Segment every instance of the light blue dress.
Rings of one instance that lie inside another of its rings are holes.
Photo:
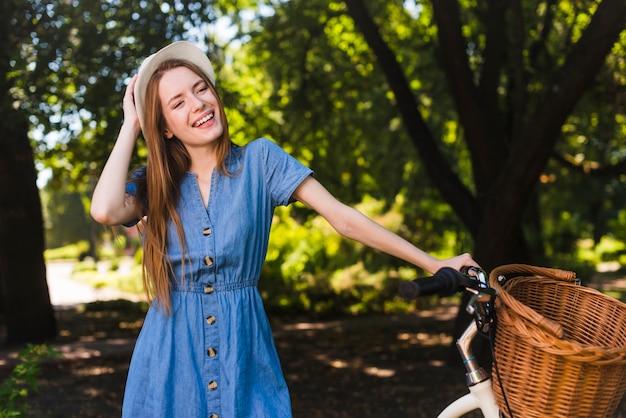
[[[132,356],[123,403],[122,417],[239,418],[276,418],[291,417],[290,397],[281,369],[272,334],[257,285],[265,258],[274,208],[279,205],[288,205],[297,186],[311,174],[311,170],[298,162],[268,139],[259,139],[231,152],[229,171],[238,173],[234,177],[213,173],[208,209],[204,206],[194,174],[188,172],[182,183],[178,210],[182,221],[190,259],[184,267],[185,278],[181,279],[183,267],[179,243],[174,227],[170,224],[168,250],[174,269],[171,317],[153,305],[148,312]]]

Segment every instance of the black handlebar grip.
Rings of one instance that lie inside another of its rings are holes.
[[[473,282],[471,278],[452,268],[448,267],[444,267],[435,273],[432,277],[422,278],[402,283],[399,288],[399,292],[400,296],[407,300],[414,299],[420,296],[427,296],[437,294],[441,296],[448,296],[460,291],[464,287],[471,286]]]

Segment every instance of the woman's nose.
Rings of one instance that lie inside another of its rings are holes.
[[[192,109],[195,111],[203,109],[204,105],[204,103],[201,99],[196,96],[194,96],[192,102]]]

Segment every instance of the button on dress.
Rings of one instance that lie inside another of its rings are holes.
[[[188,172],[181,183],[181,194],[177,209],[183,225],[188,252],[185,264],[174,226],[169,224],[167,249],[173,265],[171,300],[172,306],[171,316],[152,304],[147,314],[132,356],[125,390],[122,417],[150,417],[275,418],[292,417],[289,393],[280,365],[272,334],[257,285],[266,255],[274,207],[289,204],[294,191],[312,172],[268,139],[261,138],[233,150],[228,160],[229,171],[237,174],[230,176],[213,172],[208,208],[204,206],[195,175]],[[134,192],[134,183],[128,183],[129,194]]]

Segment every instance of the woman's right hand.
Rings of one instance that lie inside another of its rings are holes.
[[[134,89],[137,79],[138,75],[136,73],[131,79],[126,89],[123,99],[124,124],[129,123],[136,127],[140,127],[140,124],[136,108],[134,97]]]
[[[456,270],[460,270],[464,267],[475,267],[480,268],[479,264],[475,261],[469,253],[465,253],[450,258],[437,261],[437,266],[434,271],[430,272],[434,274],[441,268],[446,267],[450,267]]]

